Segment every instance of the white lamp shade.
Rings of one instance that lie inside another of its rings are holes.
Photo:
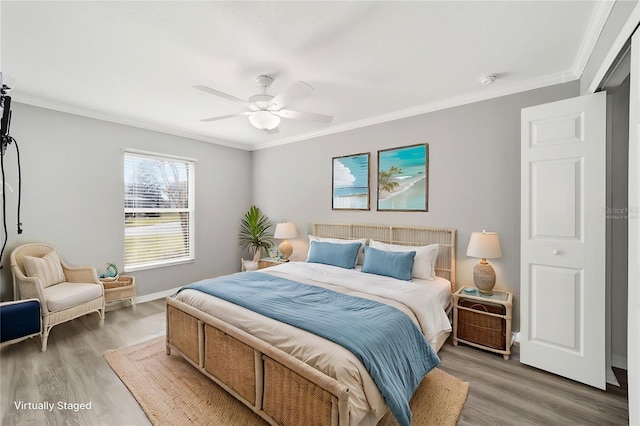
[[[472,232],[466,255],[471,257],[480,258],[498,258],[502,257],[501,249],[497,233],[484,231],[480,232]]]
[[[277,223],[274,234],[274,238],[279,239],[297,238],[297,232],[294,224],[290,222],[286,222],[282,223]]]
[[[249,116],[249,120],[252,125],[257,128],[261,130],[271,130],[275,128],[279,125],[281,121],[280,117],[268,111],[257,111]]]

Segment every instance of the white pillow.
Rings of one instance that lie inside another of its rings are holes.
[[[397,245],[380,242],[372,239],[370,242],[370,247],[381,250],[388,251],[404,252],[405,251],[416,251],[412,271],[412,277],[422,279],[435,280],[435,265],[439,250],[439,244],[433,244],[425,246],[413,246]]]
[[[364,256],[363,248],[367,242],[367,238],[359,239],[355,239],[351,240],[347,239],[332,238],[320,237],[312,235],[308,235],[310,245],[312,241],[333,243],[336,244],[348,244],[357,242],[362,244],[362,245],[358,253],[358,256],[356,264],[361,265],[363,264]],[[308,261],[308,255],[307,258]]]
[[[65,281],[64,273],[58,256],[56,251],[52,251],[41,258],[29,256],[24,256],[23,260],[26,276],[39,278],[43,287],[48,287]]]

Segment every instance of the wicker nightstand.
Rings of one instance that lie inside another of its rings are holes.
[[[492,295],[485,295],[470,287],[463,287],[453,294],[454,302],[454,327],[453,344],[456,345],[460,342],[493,352],[502,354],[505,360],[509,360],[511,343],[512,300],[514,294],[504,291],[494,290]]]
[[[258,265],[258,269],[262,269],[281,264],[286,262],[279,258],[262,258],[261,260],[260,258]]]
[[[134,303],[133,300],[136,295],[135,278],[131,276],[126,276],[122,275],[117,277],[117,279],[100,279],[104,286],[105,302],[108,303],[124,300],[128,300],[133,307]]]

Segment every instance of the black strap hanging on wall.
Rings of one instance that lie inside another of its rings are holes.
[[[3,222],[4,240],[0,252],[0,269],[2,269],[2,259],[8,240],[6,205],[5,175],[4,160],[5,153],[9,145],[12,143],[16,146],[18,173],[18,192],[17,215],[17,233],[20,234],[23,232],[20,216],[21,204],[21,168],[19,147],[17,141],[9,134],[11,117],[11,98],[7,93],[11,89],[2,83],[0,90],[1,99],[0,100],[0,105],[2,108],[2,118],[0,124],[0,161],[2,193],[2,202]]]

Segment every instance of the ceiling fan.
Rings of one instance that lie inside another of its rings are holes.
[[[314,89],[308,84],[301,81],[297,82],[284,92],[274,97],[266,93],[273,81],[272,77],[265,75],[256,76],[256,82],[263,92],[252,96],[246,101],[239,98],[202,85],[194,85],[195,89],[236,102],[248,108],[250,110],[231,114],[203,119],[202,122],[210,122],[240,116],[247,116],[250,123],[258,129],[271,133],[278,132],[277,128],[283,118],[313,121],[326,124],[332,121],[333,117],[328,115],[291,110],[282,108],[296,100],[309,95]]]

